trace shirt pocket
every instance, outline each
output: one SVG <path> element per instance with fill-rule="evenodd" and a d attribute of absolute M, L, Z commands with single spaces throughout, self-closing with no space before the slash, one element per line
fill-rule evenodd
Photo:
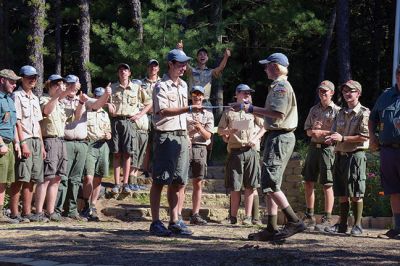
<path fill-rule="evenodd" d="M 168 93 L 167 94 L 168 103 L 169 107 L 178 107 L 178 95 L 176 93 L 172 92 Z"/>
<path fill-rule="evenodd" d="M 31 116 L 32 112 L 32 109 L 34 108 L 31 107 L 29 99 L 21 99 L 21 103 L 22 117 L 26 118 Z"/>
<path fill-rule="evenodd" d="M 33 104 L 33 113 L 34 117 L 38 120 L 40 120 L 41 116 L 42 118 L 41 111 L 40 105 L 38 101 L 35 101 Z"/>
<path fill-rule="evenodd" d="M 137 103 L 137 98 L 139 98 L 135 95 L 128 95 L 128 104 L 132 106 L 135 106 Z"/>

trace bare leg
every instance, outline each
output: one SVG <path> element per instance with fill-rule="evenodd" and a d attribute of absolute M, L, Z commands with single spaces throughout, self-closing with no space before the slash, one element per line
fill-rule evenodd
<path fill-rule="evenodd" d="M 123 159 L 123 182 L 124 184 L 128 184 L 129 176 L 130 172 L 131 156 L 129 154 L 125 153 L 124 152 Z"/>
<path fill-rule="evenodd" d="M 178 210 L 178 215 L 181 215 L 185 200 L 185 186 L 182 187 L 184 188 L 179 191 Z"/>
<path fill-rule="evenodd" d="M 31 214 L 32 204 L 33 191 L 34 183 L 32 182 L 28 182 L 30 183 L 25 183 L 22 185 L 23 201 L 23 214 L 25 215 L 29 215 Z"/>
<path fill-rule="evenodd" d="M 92 194 L 93 190 L 93 187 L 94 177 L 90 175 L 88 175 L 84 177 L 83 186 L 83 198 L 86 200 L 88 200 Z"/>
<path fill-rule="evenodd" d="M 278 213 L 278 206 L 273 199 L 270 194 L 269 192 L 266 196 L 267 213 L 269 215 L 277 215 Z"/>
<path fill-rule="evenodd" d="M 155 184 L 153 183 L 150 190 L 150 200 L 151 210 L 152 220 L 153 222 L 159 220 L 159 212 L 160 206 L 161 194 L 163 187 L 163 185 Z"/>
<path fill-rule="evenodd" d="M 60 184 L 61 178 L 60 176 L 56 176 L 55 178 L 51 179 L 47 189 L 46 200 L 46 208 L 48 213 L 51 214 L 55 211 L 55 204 L 57 196 L 59 184 Z"/>
<path fill-rule="evenodd" d="M 20 192 L 22 185 L 22 183 L 17 181 L 11 184 L 10 203 L 11 214 L 14 216 L 18 216 L 19 215 L 19 211 L 18 207 L 20 198 Z"/>
<path fill-rule="evenodd" d="M 0 183 L 0 205 L 2 206 L 4 205 L 5 191 L 6 184 L 2 183 Z"/>
<path fill-rule="evenodd" d="M 333 187 L 331 186 L 324 186 L 324 190 L 325 202 L 325 212 L 328 213 L 332 213 L 334 202 L 334 196 Z"/>
<path fill-rule="evenodd" d="M 231 191 L 230 196 L 231 194 L 231 216 L 236 217 L 237 217 L 237 215 L 239 207 L 241 195 L 241 191 Z"/>
<path fill-rule="evenodd" d="M 173 222 L 177 222 L 178 220 L 178 206 L 179 196 L 184 187 L 183 185 L 171 185 L 169 186 L 168 187 L 168 191 L 167 196 L 168 194 L 168 200 L 170 211 L 170 221 Z"/>
<path fill-rule="evenodd" d="M 45 179 L 44 182 L 42 182 L 36 185 L 35 194 L 35 203 L 36 213 L 42 213 L 43 211 L 43 207 L 46 197 L 47 193 L 47 189 L 50 182 L 50 179 Z"/>
<path fill-rule="evenodd" d="M 192 203 L 192 214 L 198 214 L 200 210 L 202 193 L 202 186 L 203 182 L 202 179 L 197 178 L 193 178 L 192 180 L 193 184 Z"/>
<path fill-rule="evenodd" d="M 252 213 L 252 208 L 254 196 L 254 189 L 252 188 L 246 188 L 245 191 L 245 199 L 244 197 L 245 205 L 245 214 L 247 217 L 251 217 Z"/>
<path fill-rule="evenodd" d="M 306 205 L 308 209 L 314 209 L 315 199 L 314 186 L 314 182 L 306 181 L 305 184 L 305 195 Z"/>
<path fill-rule="evenodd" d="M 101 188 L 101 177 L 94 177 L 93 182 L 93 190 L 90 198 L 90 202 L 92 206 L 95 206 L 99 197 Z"/>
<path fill-rule="evenodd" d="M 119 185 L 120 183 L 120 172 L 121 168 L 120 165 L 121 155 L 120 153 L 116 153 L 113 155 L 113 159 L 114 177 L 114 181 L 116 185 Z"/>

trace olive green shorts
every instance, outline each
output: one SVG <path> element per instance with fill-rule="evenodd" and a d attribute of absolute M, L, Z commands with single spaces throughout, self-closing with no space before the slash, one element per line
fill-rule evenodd
<path fill-rule="evenodd" d="M 199 145 L 193 144 L 190 150 L 189 149 L 190 155 L 190 161 L 191 177 L 194 178 L 203 179 L 206 177 L 207 173 L 207 146 L 203 145 Z"/>
<path fill-rule="evenodd" d="M 5 155 L 0 155 L 0 184 L 11 183 L 15 182 L 15 164 L 14 147 L 12 142 L 8 144 L 4 144 L 8 146 L 8 151 Z"/>
<path fill-rule="evenodd" d="M 137 159 L 136 151 L 137 145 L 138 147 L 137 140 L 138 142 L 134 123 L 128 119 L 112 118 L 111 120 L 112 140 L 111 144 L 112 144 L 110 148 L 112 153 L 127 153 L 131 155 L 136 159 Z"/>
<path fill-rule="evenodd" d="M 146 149 L 149 141 L 149 135 L 147 131 L 141 130 L 137 130 L 136 137 L 137 135 L 137 142 L 136 153 L 132 157 L 131 163 L 131 167 L 141 169 L 143 164 L 144 159 L 146 155 Z"/>
<path fill-rule="evenodd" d="M 84 173 L 86 175 L 98 177 L 105 177 L 109 175 L 109 152 L 110 154 L 109 147 L 107 141 L 101 140 L 94 142 L 89 142 L 86 160 L 85 162 Z"/>
<path fill-rule="evenodd" d="M 366 157 L 364 151 L 356 151 L 358 152 L 348 153 L 343 155 L 337 152 L 335 161 L 334 166 L 334 182 L 333 187 L 335 196 L 350 197 L 364 197 L 366 186 Z"/>
<path fill-rule="evenodd" d="M 262 175 L 261 179 L 262 187 L 264 193 L 277 192 L 281 190 L 282 179 L 284 171 L 291 156 L 295 145 L 295 136 L 293 132 L 285 132 L 280 130 L 278 131 L 271 131 L 267 133 L 265 141 L 262 168 Z"/>
<path fill-rule="evenodd" d="M 22 182 L 31 182 L 40 183 L 44 181 L 44 160 L 42 156 L 42 146 L 40 138 L 28 138 L 23 142 L 27 144 L 31 154 L 28 158 L 23 157 L 17 161 L 17 175 L 16 180 Z"/>
<path fill-rule="evenodd" d="M 46 152 L 46 157 L 44 161 L 44 179 L 51 179 L 57 176 L 67 176 L 67 167 L 68 163 L 67 150 L 64 140 L 57 138 L 46 138 L 43 140 Z"/>
<path fill-rule="evenodd" d="M 310 144 L 302 173 L 305 181 L 317 182 L 319 176 L 319 183 L 323 185 L 329 186 L 333 185 L 333 177 L 332 173 L 335 156 L 334 151 L 334 147 L 321 144 L 311 143 Z"/>
<path fill-rule="evenodd" d="M 247 188 L 258 188 L 260 183 L 260 160 L 259 155 L 257 151 L 251 148 L 242 148 L 240 149 L 231 149 L 227 159 L 226 171 L 225 180 L 225 184 L 226 188 L 232 191 L 241 191 L 242 187 Z"/>

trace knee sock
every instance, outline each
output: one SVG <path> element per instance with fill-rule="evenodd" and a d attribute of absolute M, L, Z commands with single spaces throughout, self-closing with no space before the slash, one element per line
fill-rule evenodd
<path fill-rule="evenodd" d="M 273 230 L 277 231 L 278 230 L 277 219 L 277 215 L 267 215 L 267 230 L 269 231 L 273 231 Z"/>
<path fill-rule="evenodd" d="M 363 201 L 359 202 L 352 202 L 352 206 L 354 218 L 354 225 L 356 225 L 361 226 L 361 222 L 363 209 Z"/>
<path fill-rule="evenodd" d="M 327 219 L 331 219 L 332 217 L 332 216 L 331 212 L 325 212 L 325 214 L 324 214 Z"/>
<path fill-rule="evenodd" d="M 306 211 L 306 215 L 310 216 L 314 216 L 314 208 L 307 208 Z"/>
<path fill-rule="evenodd" d="M 282 209 L 282 211 L 286 217 L 288 221 L 288 222 L 292 222 L 295 223 L 299 221 L 299 219 L 295 213 L 290 205 L 284 209 Z"/>
<path fill-rule="evenodd" d="M 344 203 L 340 203 L 340 224 L 345 225 L 347 225 L 347 220 L 350 207 L 350 206 L 349 202 L 342 202 Z"/>
<path fill-rule="evenodd" d="M 260 220 L 259 207 L 259 197 L 257 194 L 255 197 L 254 195 L 252 210 L 252 219 L 255 220 Z"/>

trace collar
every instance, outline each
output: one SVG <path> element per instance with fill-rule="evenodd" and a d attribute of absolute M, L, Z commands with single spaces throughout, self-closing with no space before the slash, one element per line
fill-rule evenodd
<path fill-rule="evenodd" d="M 195 69 L 198 70 L 202 71 L 210 69 L 206 66 L 202 69 L 203 68 L 201 68 L 197 65 L 196 65 Z"/>
<path fill-rule="evenodd" d="M 155 83 L 159 81 L 160 80 L 162 79 L 158 76 L 157 75 L 157 79 L 154 81 L 152 81 L 146 76 L 144 80 L 150 83 Z"/>
<path fill-rule="evenodd" d="M 21 95 L 30 99 L 34 98 L 36 97 L 32 91 L 31 90 L 30 96 L 21 86 L 17 89 L 21 91 Z"/>
<path fill-rule="evenodd" d="M 162 80 L 163 81 L 169 86 L 176 87 L 180 87 L 182 84 L 182 79 L 178 77 L 178 83 L 176 86 L 173 82 L 168 74 L 164 74 Z"/>
<path fill-rule="evenodd" d="M 335 103 L 331 100 L 330 104 L 327 104 L 329 105 L 325 108 L 329 108 L 329 107 L 333 109 L 335 105 Z M 324 108 L 322 104 L 320 100 L 319 105 L 321 109 L 325 109 Z"/>
<path fill-rule="evenodd" d="M 5 98 L 9 95 L 8 94 L 2 91 L 0 91 L 0 98 Z"/>
<path fill-rule="evenodd" d="M 353 108 L 351 112 L 358 113 L 360 111 L 361 107 L 361 103 L 359 101 L 358 104 Z M 348 110 L 350 109 L 348 108 L 345 109 L 346 113 L 350 113 Z"/>
<path fill-rule="evenodd" d="M 118 82 L 118 86 L 121 88 L 125 89 L 129 89 L 132 90 L 133 86 L 133 84 L 130 80 L 126 88 L 124 88 L 122 87 L 120 82 Z"/>

